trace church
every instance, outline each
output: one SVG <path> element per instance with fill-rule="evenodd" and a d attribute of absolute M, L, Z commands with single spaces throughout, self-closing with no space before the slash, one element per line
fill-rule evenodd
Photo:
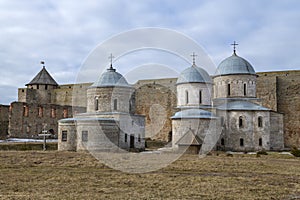
<path fill-rule="evenodd" d="M 205 70 L 197 66 L 194 59 L 192 66 L 186 69 L 181 73 L 176 82 L 177 96 L 177 107 L 181 110 L 172 117 L 172 131 L 173 137 L 172 146 L 175 148 L 182 148 L 194 153 L 198 153 L 203 145 L 210 147 L 211 149 L 237 151 L 277 150 L 281 150 L 284 148 L 283 125 L 283 115 L 279 113 L 274 112 L 267 108 L 260 105 L 261 100 L 256 97 L 256 80 L 257 76 L 254 69 L 250 63 L 243 58 L 238 56 L 235 49 L 233 54 L 220 63 L 212 79 Z"/>
<path fill-rule="evenodd" d="M 282 114 L 277 113 L 259 104 L 260 99 L 256 97 L 256 74 L 254 69 L 248 61 L 237 55 L 235 48 L 233 54 L 221 62 L 212 78 L 204 69 L 196 66 L 195 57 L 193 53 L 193 65 L 182 72 L 176 81 L 177 99 L 177 112 L 171 117 L 172 123 L 172 149 L 194 153 L 199 153 L 201 149 L 205 152 L 215 149 L 220 150 L 243 151 L 274 150 L 280 150 L 284 148 L 283 127 L 283 119 Z M 145 121 L 144 116 L 136 115 L 131 108 L 135 107 L 132 95 L 134 91 L 133 87 L 128 84 L 124 77 L 113 68 L 112 64 L 87 90 L 87 113 L 76 114 L 73 118 L 59 120 L 58 137 L 58 150 L 82 150 L 86 149 L 111 150 L 115 148 L 145 150 Z"/>
<path fill-rule="evenodd" d="M 173 150 L 185 151 L 193 153 L 212 150 L 237 151 L 280 150 L 294 146 L 300 146 L 299 106 L 300 78 L 300 70 L 269 72 L 256 72 L 254 67 L 245 59 L 239 56 L 234 47 L 233 53 L 219 64 L 215 73 L 210 75 L 196 62 L 194 53 L 191 66 L 182 71 L 177 78 L 172 78 L 140 80 L 130 85 L 111 63 L 95 82 L 59 85 L 47 70 L 43 61 L 41 71 L 22 88 L 18 88 L 18 100 L 8 105 L 0 105 L 1 138 L 38 138 L 38 134 L 45 130 L 52 134 L 54 138 L 58 138 L 58 150 L 74 150 L 97 149 L 103 150 L 116 149 L 135 151 L 143 151 L 146 147 L 146 138 L 167 142 Z M 167 115 L 165 120 L 159 119 L 160 113 Z M 156 111 L 152 105 L 160 105 Z M 157 115 L 154 119 L 153 112 Z"/>

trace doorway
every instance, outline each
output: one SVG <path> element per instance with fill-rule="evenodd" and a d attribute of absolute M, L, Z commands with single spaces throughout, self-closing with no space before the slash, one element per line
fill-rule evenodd
<path fill-rule="evenodd" d="M 130 135 L 130 148 L 134 148 L 135 139 L 134 135 Z"/>

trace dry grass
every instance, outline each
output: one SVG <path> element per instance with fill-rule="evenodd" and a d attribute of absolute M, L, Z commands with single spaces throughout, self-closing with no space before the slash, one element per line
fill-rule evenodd
<path fill-rule="evenodd" d="M 63 152 L 51 151 L 53 152 L 31 151 L 22 152 L 14 151 L 0 151 L 0 199 L 250 199 L 300 199 L 300 159 L 282 155 L 270 155 L 258 157 L 254 155 L 235 155 L 229 158 L 224 154 L 209 156 L 201 159 L 193 155 L 185 155 L 167 167 L 155 172 L 140 174 L 128 174 L 111 169 L 102 164 L 87 153 Z"/>

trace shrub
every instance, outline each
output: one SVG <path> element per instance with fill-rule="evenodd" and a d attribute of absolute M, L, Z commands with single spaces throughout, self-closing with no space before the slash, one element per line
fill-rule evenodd
<path fill-rule="evenodd" d="M 259 151 L 258 150 L 257 155 L 268 155 L 268 154 L 265 149 L 263 149 Z"/>
<path fill-rule="evenodd" d="M 291 154 L 295 156 L 296 157 L 300 157 L 300 150 L 296 147 L 292 147 L 291 152 Z"/>

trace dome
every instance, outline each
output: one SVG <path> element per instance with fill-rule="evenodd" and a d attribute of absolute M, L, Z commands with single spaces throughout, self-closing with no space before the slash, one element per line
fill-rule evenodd
<path fill-rule="evenodd" d="M 213 118 L 215 117 L 211 112 L 200 109 L 186 109 L 188 110 L 179 111 L 181 112 L 176 112 L 174 116 L 171 117 L 171 119 L 184 119 L 182 118 L 188 119 L 192 119 L 209 118 Z"/>
<path fill-rule="evenodd" d="M 181 73 L 178 78 L 176 84 L 191 83 L 212 83 L 211 79 L 208 73 L 203 69 L 193 64 L 192 66 L 186 69 L 182 72 Z"/>
<path fill-rule="evenodd" d="M 102 74 L 99 79 L 95 82 L 94 83 L 91 87 L 113 87 L 117 86 L 122 87 L 131 87 L 126 80 L 120 73 L 116 72 L 116 69 L 113 69 L 111 66 L 107 71 Z"/>
<path fill-rule="evenodd" d="M 220 63 L 216 71 L 215 76 L 227 75 L 236 74 L 243 74 L 256 75 L 256 74 L 253 68 L 250 63 L 246 60 L 238 56 L 234 53 L 233 55 L 227 58 Z"/>

